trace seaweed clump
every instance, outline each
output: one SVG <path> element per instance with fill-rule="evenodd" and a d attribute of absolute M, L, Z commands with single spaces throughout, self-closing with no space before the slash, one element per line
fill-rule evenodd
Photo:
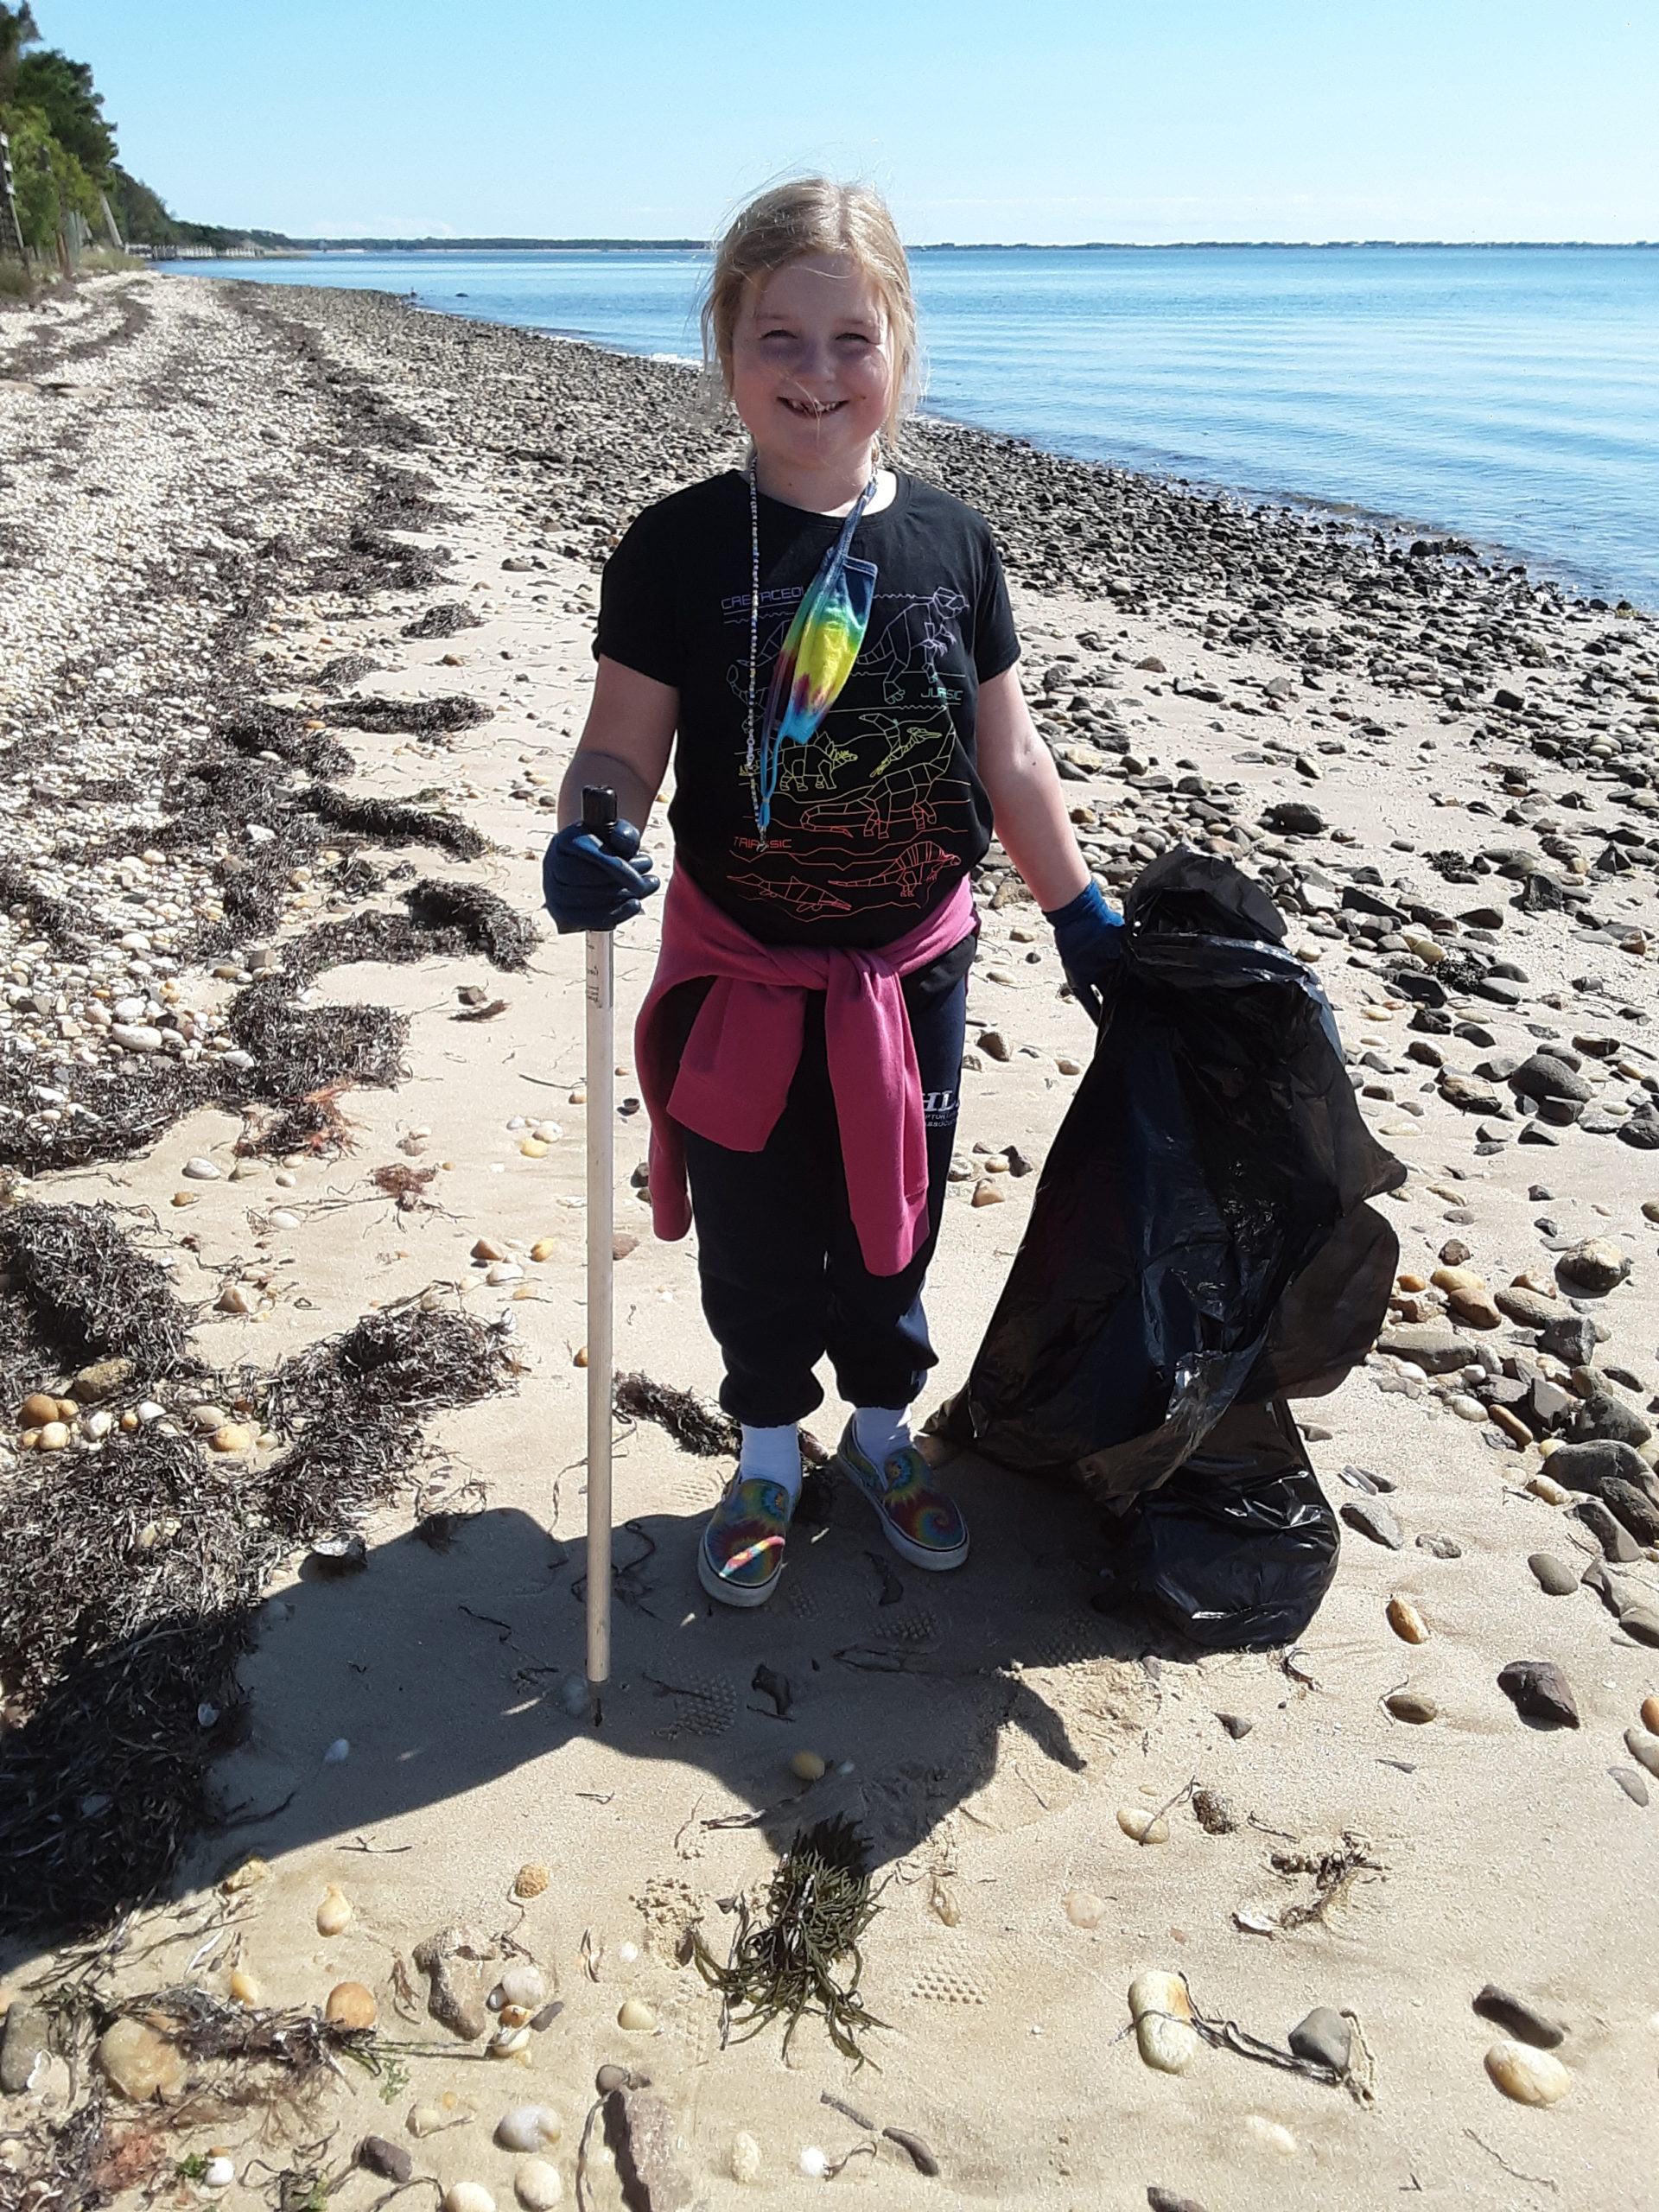
<path fill-rule="evenodd" d="M 715 1405 L 690 1391 L 659 1382 L 643 1371 L 618 1374 L 614 1382 L 613 1408 L 618 1416 L 630 1421 L 645 1420 L 661 1427 L 681 1449 L 699 1456 L 736 1455 L 742 1441 L 738 1423 Z"/>
<path fill-rule="evenodd" d="M 876 1911 L 865 1840 L 844 1815 L 836 1815 L 798 1834 L 773 1872 L 765 1920 L 752 1916 L 746 1900 L 738 1902 L 739 1925 L 726 1966 L 716 1962 L 697 1931 L 692 1936 L 692 1959 L 702 1978 L 722 1998 L 722 2042 L 747 2041 L 779 2016 L 785 2018 L 784 2053 L 802 2018 L 810 2012 L 822 2017 L 836 2050 L 860 2067 L 868 2060 L 856 2038 L 862 2031 L 887 2025 L 869 2014 L 859 1989 L 863 1963 L 859 1944 Z M 849 1960 L 851 1972 L 838 1981 L 835 1969 Z"/>
<path fill-rule="evenodd" d="M 401 636 L 413 639 L 446 639 L 464 630 L 482 626 L 480 619 L 462 604 L 456 602 L 440 602 L 429 607 L 419 617 L 403 626 Z"/>
<path fill-rule="evenodd" d="M 62 1374 L 87 1361 L 115 1357 L 129 1361 L 134 1372 L 149 1379 L 174 1376 L 195 1367 L 188 1343 L 197 1310 L 177 1299 L 164 1268 L 131 1244 L 113 1207 L 105 1203 L 17 1205 L 0 1217 L 0 1268 L 9 1279 L 10 1295 L 3 1300 L 8 1329 L 38 1359 L 49 1361 L 48 1373 Z M 13 1407 L 30 1383 L 41 1379 L 39 1367 L 15 1372 L 0 1336 L 0 1395 Z"/>
<path fill-rule="evenodd" d="M 470 860 L 488 850 L 487 840 L 461 819 L 406 804 L 380 799 L 354 798 L 327 785 L 315 785 L 303 795 L 300 803 L 334 829 L 372 837 L 385 846 L 399 847 L 412 843 L 424 843 Z"/>
<path fill-rule="evenodd" d="M 323 711 L 333 724 L 385 734 L 448 735 L 493 719 L 493 709 L 466 694 L 447 694 L 435 698 L 410 700 L 372 695 L 358 695 L 330 703 Z"/>

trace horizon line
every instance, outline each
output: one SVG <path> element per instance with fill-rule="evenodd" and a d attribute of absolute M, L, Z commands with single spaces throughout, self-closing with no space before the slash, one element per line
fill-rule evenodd
<path fill-rule="evenodd" d="M 1394 250 L 1398 251 L 1637 251 L 1659 249 L 1659 239 L 1408 239 L 1375 238 L 1315 239 L 1269 238 L 1250 239 L 1205 238 L 1153 241 L 1096 239 L 1071 242 L 936 239 L 906 244 L 906 252 L 992 251 L 1059 252 L 1063 251 L 1311 251 Z M 351 237 L 301 237 L 265 230 L 241 230 L 245 238 L 309 251 L 386 250 L 432 251 L 480 250 L 647 251 L 710 251 L 713 242 L 702 238 L 671 238 L 488 236 L 450 237 L 366 234 Z M 235 233 L 238 226 L 194 226 Z"/>

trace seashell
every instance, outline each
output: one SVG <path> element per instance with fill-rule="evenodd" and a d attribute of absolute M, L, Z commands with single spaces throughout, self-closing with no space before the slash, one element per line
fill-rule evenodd
<path fill-rule="evenodd" d="M 1505 2039 L 1490 2047 L 1484 2062 L 1491 2081 L 1507 2096 L 1525 2105 L 1540 2106 L 1553 2104 L 1566 2095 L 1572 2085 L 1572 2077 L 1567 2068 L 1550 2053 L 1533 2049 L 1517 2041 Z"/>
<path fill-rule="evenodd" d="M 1395 1594 L 1389 1601 L 1386 1611 L 1388 1622 L 1395 1635 L 1410 1644 L 1420 1645 L 1427 1640 L 1429 1633 L 1427 1624 L 1414 1605 L 1402 1596 Z"/>
<path fill-rule="evenodd" d="M 253 1888 L 268 1878 L 270 1872 L 269 1864 L 262 1858 L 256 1855 L 249 1858 L 224 1878 L 219 1885 L 223 1894 L 232 1895 Z"/>
<path fill-rule="evenodd" d="M 1185 1983 L 1179 1974 L 1149 1969 L 1136 1976 L 1129 1989 L 1128 2000 L 1136 2031 L 1137 2044 L 1142 2061 L 1154 2069 L 1172 2073 L 1183 2073 L 1196 2054 L 1198 2040 Z"/>
<path fill-rule="evenodd" d="M 255 1977 L 245 1969 L 236 1969 L 229 1977 L 229 1993 L 232 1999 L 243 2005 L 256 2006 L 261 2002 L 262 1992 L 261 1987 Z"/>
<path fill-rule="evenodd" d="M 202 2186 L 211 2190 L 221 2190 L 231 2186 L 237 2177 L 233 2162 L 228 2155 L 219 2153 L 208 2158 L 201 2174 Z"/>
<path fill-rule="evenodd" d="M 337 1885 L 328 1884 L 316 1911 L 315 1923 L 319 1934 L 331 1937 L 340 1933 L 349 1925 L 353 1915 L 353 1906 Z"/>
<path fill-rule="evenodd" d="M 504 2005 L 513 2005 L 532 2012 L 544 2002 L 549 1993 L 546 1980 L 540 1969 L 532 1964 L 519 1964 L 511 1967 L 501 1975 L 496 1986 Z"/>
<path fill-rule="evenodd" d="M 1125 1835 L 1141 1845 L 1155 1845 L 1167 1841 L 1170 1832 L 1166 1820 L 1161 1815 L 1155 1816 L 1144 1808 L 1137 1807 L 1120 1807 L 1116 1813 L 1117 1824 Z"/>
<path fill-rule="evenodd" d="M 626 2031 L 639 2032 L 655 2031 L 658 2024 L 655 2011 L 642 1999 L 631 1997 L 623 2002 L 617 2015 L 618 2025 Z"/>
<path fill-rule="evenodd" d="M 1631 1757 L 1651 1775 L 1659 1777 L 1659 1737 L 1632 1728 L 1624 1732 L 1624 1744 Z"/>
<path fill-rule="evenodd" d="M 804 1750 L 794 1752 L 789 1762 L 791 1772 L 802 1782 L 811 1783 L 822 1778 L 827 1770 L 825 1759 L 818 1753 L 810 1750 Z"/>
<path fill-rule="evenodd" d="M 531 2038 L 531 2031 L 526 2024 L 499 2027 L 492 2037 L 486 2048 L 490 2057 L 506 2058 L 514 2056 L 527 2048 Z"/>
<path fill-rule="evenodd" d="M 1246 2116 L 1245 2126 L 1248 2132 L 1257 2143 L 1285 2157 L 1295 2156 L 1298 2149 L 1296 2139 L 1288 2129 L 1261 2114 L 1250 2113 Z"/>
<path fill-rule="evenodd" d="M 500 2147 L 513 2152 L 537 2152 L 560 2140 L 563 2126 L 559 2113 L 550 2106 L 525 2105 L 512 2108 L 503 2115 L 495 2130 L 495 2141 Z"/>
<path fill-rule="evenodd" d="M 503 2004 L 497 2007 L 500 2024 L 504 2028 L 513 2029 L 529 2024 L 533 2017 L 530 2008 L 521 2005 Z"/>
<path fill-rule="evenodd" d="M 1243 1932 L 1268 1936 L 1277 1933 L 1280 1926 L 1277 1916 L 1270 1910 L 1258 1906 L 1236 1909 L 1233 1915 L 1234 1924 Z"/>
<path fill-rule="evenodd" d="M 452 2123 L 438 2106 L 426 2102 L 417 2102 L 410 2110 L 406 2121 L 409 2132 L 418 2139 L 435 2133 Z"/>
<path fill-rule="evenodd" d="M 728 2158 L 731 2177 L 741 2183 L 753 2183 L 760 2180 L 762 2164 L 762 2153 L 758 2140 L 746 2131 L 740 2131 L 734 2137 Z"/>
<path fill-rule="evenodd" d="M 563 2200 L 563 2185 L 558 2169 L 547 2159 L 531 2157 L 520 2165 L 515 2177 L 515 2194 L 526 2212 L 550 2212 Z"/>
<path fill-rule="evenodd" d="M 1063 1901 L 1063 1908 L 1069 1923 L 1080 1929 L 1091 1929 L 1098 1927 L 1105 1911 L 1104 1904 L 1098 1897 L 1086 1891 L 1074 1891 L 1067 1893 Z"/>
<path fill-rule="evenodd" d="M 512 1895 L 519 1900 L 527 1900 L 543 1894 L 550 1885 L 550 1873 L 549 1868 L 540 1862 L 526 1862 L 518 1870 L 512 1885 Z"/>
<path fill-rule="evenodd" d="M 494 2198 L 489 2190 L 476 2182 L 462 2181 L 451 2185 L 445 2193 L 442 2201 L 443 2212 L 496 2212 Z"/>
<path fill-rule="evenodd" d="M 551 1259 L 555 1255 L 556 1249 L 556 1241 L 550 1236 L 538 1239 L 531 1246 L 529 1255 L 533 1262 L 542 1262 Z"/>
<path fill-rule="evenodd" d="M 325 2005 L 325 2018 L 331 2023 L 351 2029 L 365 2029 L 374 2026 L 378 2015 L 376 2001 L 372 1993 L 365 1986 L 355 1981 L 346 1981 L 337 1985 L 330 1991 Z"/>

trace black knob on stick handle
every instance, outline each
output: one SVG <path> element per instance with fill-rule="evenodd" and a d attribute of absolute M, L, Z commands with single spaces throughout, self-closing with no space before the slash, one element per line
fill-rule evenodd
<path fill-rule="evenodd" d="M 606 829 L 614 825 L 618 819 L 618 802 L 616 791 L 608 786 L 585 786 L 582 797 L 582 825 L 587 829 Z"/>

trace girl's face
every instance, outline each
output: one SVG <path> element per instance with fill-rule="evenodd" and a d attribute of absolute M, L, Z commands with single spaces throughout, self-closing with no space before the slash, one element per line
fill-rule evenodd
<path fill-rule="evenodd" d="M 886 319 L 877 292 L 866 273 L 845 256 L 813 255 L 794 261 L 750 289 L 734 330 L 731 372 L 734 404 L 760 454 L 779 464 L 812 471 L 861 462 L 887 416 L 892 378 Z"/>

